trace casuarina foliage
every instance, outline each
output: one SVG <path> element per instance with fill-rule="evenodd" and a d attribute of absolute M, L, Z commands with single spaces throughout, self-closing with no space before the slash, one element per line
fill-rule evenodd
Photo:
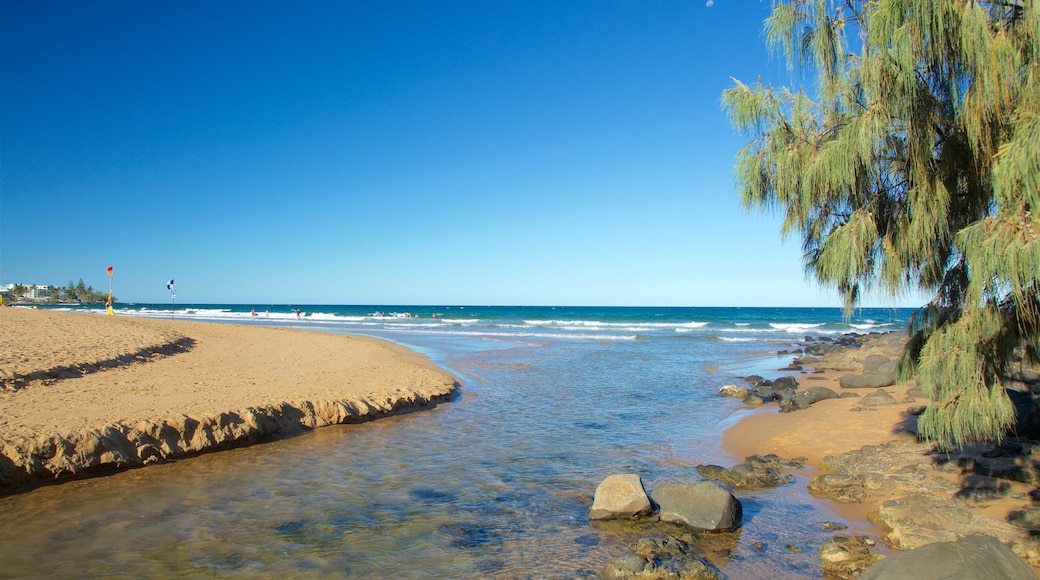
<path fill-rule="evenodd" d="M 933 297 L 911 320 L 912 337 L 903 362 L 904 377 L 913 372 L 932 401 L 918 423 L 921 434 L 934 441 L 955 445 L 1000 438 L 1015 424 L 1015 410 L 1001 384 L 1010 371 L 1040 362 L 1040 7 L 1032 0 L 978 1 L 958 0 L 777 0 L 764 28 L 768 46 L 782 55 L 793 70 L 807 71 L 817 84 L 808 91 L 737 82 L 723 94 L 723 105 L 736 128 L 751 139 L 736 157 L 736 179 L 746 208 L 776 208 L 783 216 L 783 234 L 800 234 L 807 273 L 838 290 L 849 310 L 868 292 L 901 293 L 919 288 Z"/>

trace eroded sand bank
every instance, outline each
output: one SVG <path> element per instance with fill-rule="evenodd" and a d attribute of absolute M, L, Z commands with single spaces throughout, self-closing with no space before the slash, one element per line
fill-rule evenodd
<path fill-rule="evenodd" d="M 369 420 L 397 412 L 423 408 L 452 397 L 459 385 L 457 379 L 416 353 L 388 342 L 368 338 L 256 326 L 143 319 L 16 308 L 0 308 L 0 492 L 32 484 L 76 476 L 85 472 L 135 466 L 309 428 Z"/>

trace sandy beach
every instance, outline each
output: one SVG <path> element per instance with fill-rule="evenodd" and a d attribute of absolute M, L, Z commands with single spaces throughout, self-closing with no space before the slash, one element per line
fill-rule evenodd
<path fill-rule="evenodd" d="M 120 317 L 18 308 L 0 308 L 0 490 L 75 476 L 85 472 L 134 466 L 328 424 L 358 422 L 434 404 L 454 396 L 459 381 L 421 355 L 391 343 L 370 338 L 255 326 Z"/>
<path fill-rule="evenodd" d="M 723 449 L 740 459 L 753 454 L 774 453 L 783 457 L 805 457 L 810 466 L 819 466 L 824 457 L 857 449 L 865 445 L 874 445 L 895 439 L 899 434 L 916 429 L 916 418 L 906 413 L 907 405 L 890 405 L 855 411 L 850 410 L 860 406 L 857 398 L 823 400 L 807 409 L 793 413 L 780 414 L 775 405 L 765 405 L 723 433 Z M 826 370 L 822 373 L 797 376 L 803 387 L 822 386 L 840 393 L 839 378 L 845 371 Z M 905 400 L 907 386 L 893 386 L 885 388 L 898 400 Z"/>

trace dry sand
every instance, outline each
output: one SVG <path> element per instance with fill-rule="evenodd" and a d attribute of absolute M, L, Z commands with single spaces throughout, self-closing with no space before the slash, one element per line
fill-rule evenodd
<path fill-rule="evenodd" d="M 451 398 L 458 387 L 457 379 L 416 353 L 388 342 L 369 338 L 256 326 L 118 317 L 18 308 L 0 308 L 0 488 L 73 476 L 81 472 L 140 464 L 253 440 L 263 436 L 334 423 L 355 422 L 422 407 Z"/>

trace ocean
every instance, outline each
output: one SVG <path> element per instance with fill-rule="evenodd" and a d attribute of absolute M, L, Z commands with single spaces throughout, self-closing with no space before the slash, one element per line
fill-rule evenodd
<path fill-rule="evenodd" d="M 433 409 L 357 425 L 332 427 L 281 440 L 0 498 L 0 520 L 20 532 L 5 539 L 0 566 L 7 574 L 236 577 L 553 578 L 595 577 L 602 566 L 636 537 L 628 523 L 588 521 L 588 511 L 596 485 L 611 473 L 640 473 L 648 492 L 666 481 L 700 481 L 695 465 L 738 463 L 718 446 L 724 429 L 752 411 L 738 401 L 717 395 L 719 388 L 751 373 L 777 377 L 792 358 L 806 337 L 905 330 L 910 309 L 860 309 L 846 320 L 838 308 L 733 308 L 119 304 L 116 314 L 284 327 L 382 337 L 421 352 L 465 382 L 458 398 Z M 770 490 L 735 493 L 744 505 L 744 524 L 707 557 L 731 578 L 818 577 L 816 547 L 830 536 L 817 522 L 843 520 L 805 490 L 806 477 L 797 474 L 795 483 Z"/>

